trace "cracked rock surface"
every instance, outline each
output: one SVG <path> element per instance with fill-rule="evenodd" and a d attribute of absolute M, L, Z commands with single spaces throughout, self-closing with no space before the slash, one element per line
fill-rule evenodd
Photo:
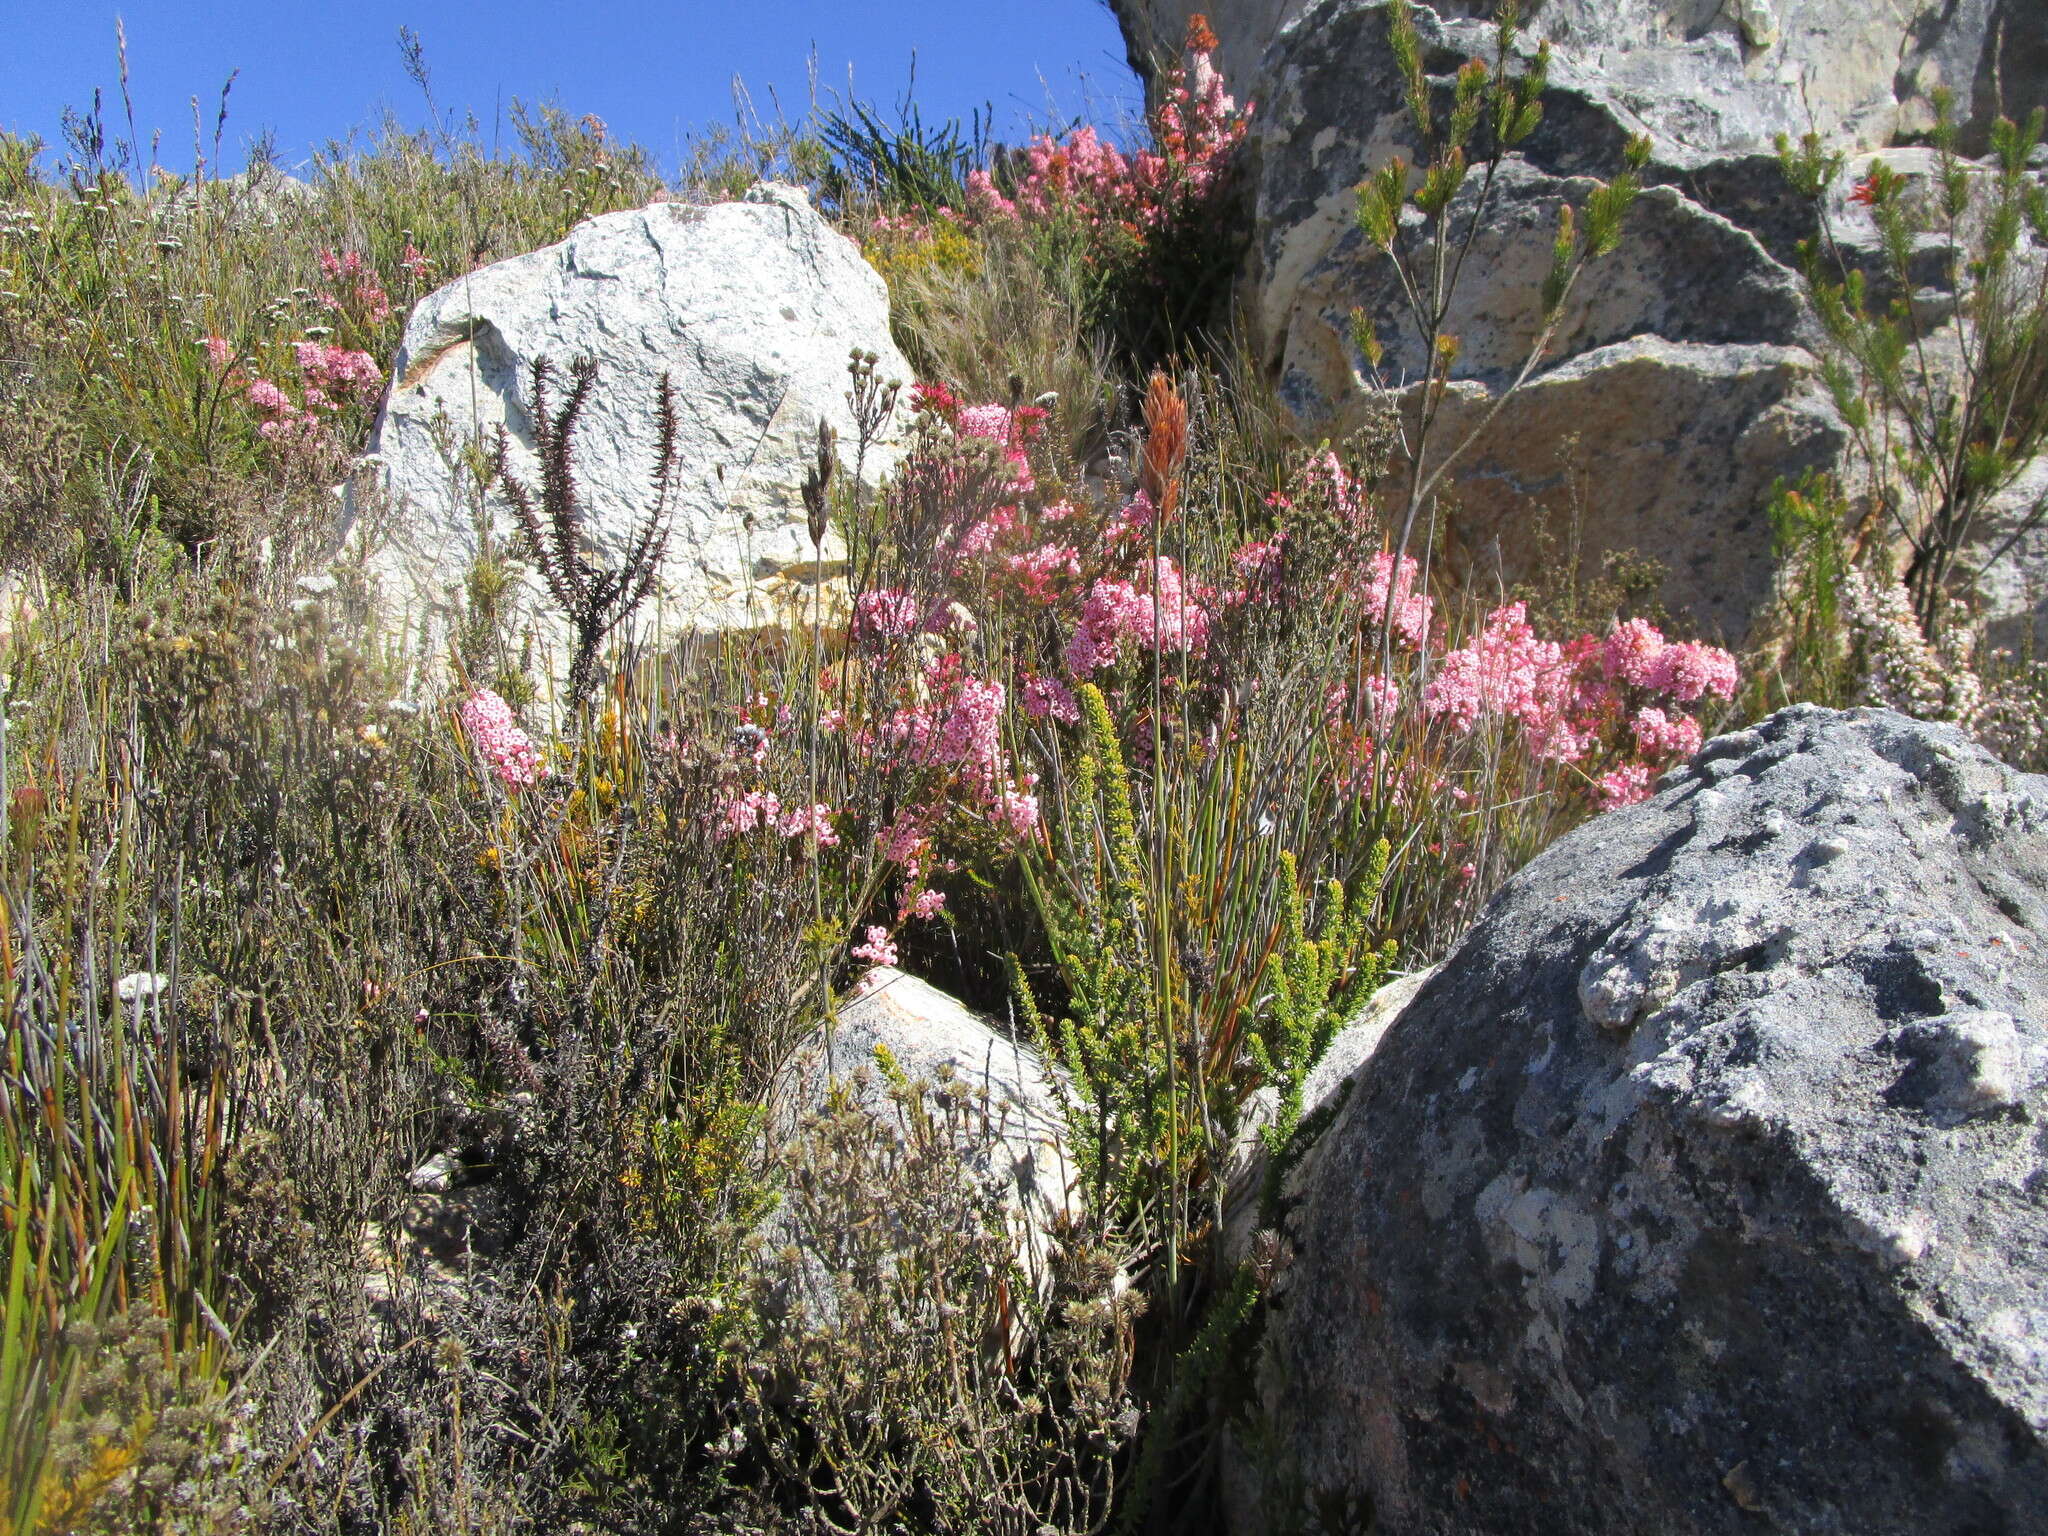
<path fill-rule="evenodd" d="M 1369 1497 L 1387 1532 L 2015 1532 L 2048 1529 L 2048 781 L 2010 771 L 1951 729 L 1872 709 L 1835 713 L 1804 706 L 1711 742 L 1646 804 L 1602 817 L 1563 840 L 1511 881 L 1357 1069 L 1346 1105 L 1289 1188 L 1285 1232 L 1294 1257 L 1277 1282 L 1259 1389 L 1278 1455 L 1264 1489 L 1237 1499 L 1240 1530 L 1257 1530 L 1298 1491 L 1316 1505 Z"/>

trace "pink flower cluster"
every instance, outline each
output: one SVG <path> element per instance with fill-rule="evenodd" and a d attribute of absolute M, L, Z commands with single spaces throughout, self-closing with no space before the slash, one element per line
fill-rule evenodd
<path fill-rule="evenodd" d="M 1249 585 L 1256 586 L 1277 575 L 1285 559 L 1286 532 L 1282 530 L 1265 539 L 1249 542 L 1237 549 L 1231 556 L 1232 565 Z"/>
<path fill-rule="evenodd" d="M 1000 821 L 1013 841 L 1023 844 L 1035 832 L 1041 817 L 1040 800 L 1033 791 L 1038 780 L 1036 774 L 1026 774 L 1020 782 L 1022 787 L 1007 788 L 999 792 L 995 806 Z"/>
<path fill-rule="evenodd" d="M 381 325 L 393 313 L 389 298 L 374 270 L 360 253 L 352 251 L 339 253 L 330 250 L 321 252 L 318 258 L 323 274 L 343 291 L 325 291 L 319 297 L 322 306 L 369 325 Z M 408 246 L 407 254 L 417 257 L 418 253 Z"/>
<path fill-rule="evenodd" d="M 1080 577 L 1082 570 L 1079 550 L 1070 544 L 1052 541 L 1003 558 L 1003 569 L 1020 594 L 1030 600 L 1043 603 L 1054 600 L 1063 582 Z"/>
<path fill-rule="evenodd" d="M 1416 589 L 1420 573 L 1419 564 L 1413 556 L 1400 556 L 1396 574 L 1396 557 L 1391 551 L 1380 551 L 1367 563 L 1365 592 L 1367 612 L 1375 624 L 1390 627 L 1394 635 L 1410 649 L 1421 650 L 1427 642 L 1434 605 L 1429 595 Z"/>
<path fill-rule="evenodd" d="M 972 787 L 982 795 L 992 794 L 1001 763 L 1000 729 L 1007 691 L 1002 683 L 969 677 L 961 679 L 927 749 L 934 761 L 960 767 Z"/>
<path fill-rule="evenodd" d="M 1686 642 L 1668 643 L 1654 626 L 1638 618 L 1617 625 L 1608 638 L 1605 653 L 1609 677 L 1689 704 L 1709 695 L 1725 699 L 1732 696 L 1740 680 L 1735 658 L 1721 648 Z"/>
<path fill-rule="evenodd" d="M 1516 602 L 1495 610 L 1474 639 L 1441 657 L 1423 695 L 1424 711 L 1467 733 L 1487 717 L 1511 719 L 1522 725 L 1530 750 L 1539 760 L 1578 763 L 1609 743 L 1640 756 L 1594 779 L 1603 806 L 1625 805 L 1645 797 L 1659 765 L 1697 752 L 1703 735 L 1697 720 L 1665 705 L 1693 704 L 1706 697 L 1731 698 L 1739 680 L 1735 659 L 1721 648 L 1689 642 L 1667 642 L 1656 627 L 1638 618 L 1617 624 L 1603 641 L 1589 635 L 1564 645 L 1540 639 L 1528 622 L 1524 605 Z"/>
<path fill-rule="evenodd" d="M 1148 652 L 1200 655 L 1206 646 L 1211 619 L 1197 591 L 1191 590 L 1173 560 L 1161 556 L 1141 578 L 1146 587 L 1121 579 L 1099 579 L 1093 584 L 1083 605 L 1080 623 L 1067 644 L 1064 658 L 1071 673 L 1081 678 L 1118 661 L 1126 643 Z"/>
<path fill-rule="evenodd" d="M 1028 717 L 1035 719 L 1050 718 L 1062 723 L 1072 724 L 1080 720 L 1079 704 L 1072 690 L 1063 682 L 1055 678 L 1033 676 L 1025 682 L 1023 690 L 1023 707 Z"/>
<path fill-rule="evenodd" d="M 1036 824 L 1035 776 L 1011 780 L 1000 733 L 1009 690 L 1000 682 L 964 674 L 958 655 L 947 655 L 927 669 L 925 701 L 904 703 L 891 713 L 868 746 L 885 753 L 900 766 L 938 770 L 947 796 L 963 790 L 965 807 L 993 812 L 1017 837 L 1027 836 Z M 929 817 L 917 812 L 899 820 L 899 838 L 909 838 L 905 848 L 922 839 Z M 889 854 L 897 863 L 913 864 L 914 857 Z"/>
<path fill-rule="evenodd" d="M 314 342 L 294 343 L 293 352 L 302 377 L 307 407 L 321 408 L 351 399 L 373 398 L 382 389 L 383 375 L 375 360 L 366 352 L 333 347 Z"/>
<path fill-rule="evenodd" d="M 873 746 L 900 767 L 923 772 L 924 784 L 916 801 L 897 818 L 883 838 L 883 856 L 917 876 L 928 864 L 931 832 L 951 810 L 961 810 L 985 825 L 997 825 L 1015 842 L 1031 837 L 1039 821 L 1035 774 L 1015 775 L 1003 745 L 1001 730 L 1009 693 L 1004 683 L 963 673 L 958 656 L 946 656 L 928 670 L 927 701 L 900 706 L 885 722 Z"/>
<path fill-rule="evenodd" d="M 300 375 L 297 399 L 272 379 L 245 373 L 234 365 L 234 354 L 227 340 L 211 334 L 201 342 L 210 364 L 229 387 L 240 388 L 251 406 L 265 418 L 257 430 L 270 441 L 322 439 L 325 418 L 351 404 L 373 400 L 382 389 L 383 373 L 371 354 L 310 341 L 293 344 L 293 353 Z"/>
<path fill-rule="evenodd" d="M 1005 197 L 987 171 L 969 173 L 966 213 L 971 221 L 1042 223 L 1073 216 L 1092 226 L 1119 229 L 1141 237 L 1204 203 L 1248 128 L 1251 106 L 1239 110 L 1213 63 L 1214 36 L 1199 16 L 1190 25 L 1188 66 L 1172 70 L 1150 124 L 1153 147 L 1127 156 L 1086 125 L 1059 139 L 1036 134 L 1022 152 L 1015 198 Z"/>
<path fill-rule="evenodd" d="M 1565 697 L 1562 648 L 1553 642 L 1539 640 L 1527 621 L 1525 604 L 1513 603 L 1495 610 L 1473 641 L 1442 656 L 1424 692 L 1424 708 L 1430 715 L 1447 717 L 1460 731 L 1470 731 L 1484 715 L 1497 715 L 1518 718 L 1525 726 L 1540 727 L 1554 719 Z"/>
<path fill-rule="evenodd" d="M 854 946 L 851 952 L 854 958 L 866 960 L 873 966 L 894 966 L 899 960 L 898 951 L 886 928 L 872 925 L 866 928 L 864 940 L 861 944 Z"/>
<path fill-rule="evenodd" d="M 1639 761 L 1630 761 L 1595 779 L 1595 791 L 1601 809 L 1610 810 L 1637 803 L 1649 797 L 1653 781 L 1653 770 L 1649 764 Z"/>
<path fill-rule="evenodd" d="M 1114 510 L 1084 513 L 1067 499 L 1039 505 L 1023 448 L 1036 436 L 1045 415 L 1041 409 L 964 404 L 942 385 L 920 384 L 911 396 L 917 410 L 955 425 L 961 438 L 1001 442 L 1017 471 L 1009 490 L 1018 499 L 977 515 L 967 514 L 938 538 L 944 576 L 962 580 L 962 595 L 1048 611 L 1068 634 L 1063 658 L 1068 673 L 1084 678 L 1117 662 L 1131 650 L 1193 656 L 1204 654 L 1215 615 L 1244 594 L 1223 594 L 1187 580 L 1174 561 L 1136 559 L 1159 515 L 1142 489 Z M 916 632 L 934 632 L 933 618 L 897 589 L 883 588 L 856 598 L 850 637 L 858 649 L 874 651 Z M 1078 712 L 1065 683 L 1033 675 L 1023 679 L 1022 703 L 1029 718 L 1078 719 Z M 968 483 L 950 472 L 947 446 L 940 440 L 928 440 L 925 449 L 907 461 L 903 472 L 944 497 L 949 487 Z M 1331 496 L 1362 499 L 1332 456 L 1322 475 Z"/>
<path fill-rule="evenodd" d="M 861 594 L 855 601 L 849 638 L 857 646 L 874 652 L 919 633 L 923 626 L 923 613 L 917 601 L 908 594 L 894 589 L 883 589 Z"/>
<path fill-rule="evenodd" d="M 541 775 L 540 751 L 531 736 L 520 727 L 508 703 L 492 689 L 476 688 L 460 707 L 460 720 L 467 739 L 502 783 L 514 790 L 537 783 Z"/>
<path fill-rule="evenodd" d="M 901 240 L 916 244 L 928 243 L 933 237 L 931 228 L 918 213 L 913 211 L 899 214 L 878 214 L 870 222 L 867 233 L 876 237 Z"/>
<path fill-rule="evenodd" d="M 819 847 L 836 847 L 841 840 L 831 823 L 832 807 L 822 802 L 786 808 L 774 793 L 756 789 L 735 797 L 726 803 L 719 817 L 718 836 L 730 838 L 762 829 L 778 833 L 786 839 L 802 838 Z"/>
<path fill-rule="evenodd" d="M 1629 724 L 1639 750 L 1647 758 L 1689 758 L 1702 745 L 1702 731 L 1697 719 L 1681 714 L 1668 715 L 1656 706 L 1646 706 L 1636 712 Z"/>
<path fill-rule="evenodd" d="M 1022 407 L 1014 411 L 998 403 L 957 408 L 952 417 L 959 435 L 995 442 L 1003 448 L 1005 457 L 1012 468 L 1015 489 L 1022 495 L 1036 488 L 1027 448 L 1036 439 L 1047 417 L 1047 411 L 1035 406 Z"/>
<path fill-rule="evenodd" d="M 1310 456 L 1298 469 L 1291 487 L 1291 493 L 1275 493 L 1267 498 L 1268 505 L 1278 510 L 1301 504 L 1314 505 L 1343 526 L 1362 530 L 1373 520 L 1364 484 L 1347 470 L 1334 451 L 1325 449 Z"/>
<path fill-rule="evenodd" d="M 966 176 L 964 209 L 937 208 L 936 218 L 973 226 L 1077 220 L 1096 230 L 1118 232 L 1139 241 L 1195 211 L 1209 199 L 1246 132 L 1253 109 L 1237 107 L 1212 60 L 1217 41 L 1202 17 L 1192 17 L 1186 41 L 1188 63 L 1169 72 L 1158 104 L 1148 118 L 1151 148 L 1127 154 L 1085 125 L 1060 138 L 1038 134 L 1014 157 L 1015 197 L 1006 196 L 991 171 L 977 168 Z M 876 217 L 869 232 L 878 239 L 924 243 L 931 235 L 918 214 Z"/>

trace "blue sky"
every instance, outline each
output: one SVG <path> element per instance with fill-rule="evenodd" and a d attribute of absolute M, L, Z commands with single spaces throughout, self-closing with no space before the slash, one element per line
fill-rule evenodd
<path fill-rule="evenodd" d="M 486 140 L 496 128 L 509 142 L 511 100 L 554 98 L 652 149 L 671 169 L 690 131 L 734 116 L 732 79 L 742 78 L 759 113 L 799 117 L 808 105 L 812 50 L 822 91 L 857 94 L 888 106 L 904 91 L 916 55 L 916 99 L 928 124 L 993 104 L 998 136 L 1016 141 L 1028 124 L 1084 116 L 1109 126 L 1134 111 L 1137 97 L 1114 20 L 1102 0 L 977 0 L 927 5 L 913 0 L 345 0 L 309 3 L 293 0 L 0 0 L 0 128 L 58 142 L 62 109 L 89 107 L 96 85 L 124 138 L 115 45 L 116 17 L 125 22 L 130 83 L 141 141 L 161 130 L 160 161 L 176 171 L 191 167 L 195 94 L 209 142 L 221 84 L 236 67 L 221 158 L 238 170 L 246 144 L 271 127 L 286 166 L 302 163 L 310 149 L 392 110 L 411 126 L 425 122 L 426 105 L 401 65 L 398 30 L 407 25 L 419 34 L 442 112 L 473 113 Z"/>

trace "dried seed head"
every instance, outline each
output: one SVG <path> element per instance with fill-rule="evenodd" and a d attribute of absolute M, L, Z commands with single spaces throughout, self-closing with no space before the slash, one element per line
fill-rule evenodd
<path fill-rule="evenodd" d="M 1163 372 L 1154 371 L 1148 384 L 1143 409 L 1146 438 L 1141 460 L 1140 485 L 1161 518 L 1172 513 L 1180 490 L 1179 475 L 1188 447 L 1188 421 L 1186 404 Z"/>
<path fill-rule="evenodd" d="M 818 427 L 816 450 L 813 465 L 807 473 L 802 486 L 802 495 L 808 516 L 808 531 L 815 550 L 821 548 L 828 525 L 829 490 L 837 463 L 836 454 L 837 432 L 830 424 L 821 420 Z"/>

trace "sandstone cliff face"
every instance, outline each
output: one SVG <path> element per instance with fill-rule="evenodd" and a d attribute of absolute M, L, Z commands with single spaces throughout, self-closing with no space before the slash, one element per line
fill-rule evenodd
<path fill-rule="evenodd" d="M 1665 132 L 1703 149 L 1768 148 L 1773 131 L 1815 127 L 1846 144 L 1876 146 L 1927 126 L 1931 90 L 1945 85 L 1977 120 L 1988 119 L 2003 85 L 2010 113 L 2048 76 L 2048 13 L 2028 0 L 1536 0 L 1525 5 L 1527 30 L 1604 78 L 1615 100 Z M 1138 72 L 1177 49 L 1191 14 L 1206 13 L 1219 38 L 1218 63 L 1241 94 L 1259 95 L 1261 60 L 1284 28 L 1314 8 L 1310 0 L 1111 0 Z M 1486 19 L 1495 11 L 1494 0 L 1446 0 L 1433 8 L 1446 19 Z"/>
<path fill-rule="evenodd" d="M 1649 803 L 1600 818 L 1554 846 L 1501 891 L 1467 939 L 1371 1046 L 1335 1122 L 1288 1183 L 1284 1235 L 1293 1257 L 1277 1282 L 1260 1387 L 1274 1454 L 1235 1494 L 1240 1531 L 1262 1531 L 1299 1494 L 1314 1504 L 1369 1499 L 1385 1532 L 2024 1532 L 2048 1525 L 2048 1013 L 2048 779 L 2010 772 L 1954 732 L 1882 711 L 1827 712 L 1806 706 L 1710 744 Z"/>
<path fill-rule="evenodd" d="M 1771 557 L 1764 508 L 1772 482 L 1809 468 L 1844 469 L 1848 440 L 1819 381 L 1793 253 L 1816 220 L 1785 182 L 1770 144 L 1815 122 L 1844 148 L 1882 144 L 1925 123 L 1925 92 L 1946 81 L 1987 114 L 1995 81 L 2012 111 L 2048 96 L 2048 10 L 1991 4 L 1732 6 L 1550 0 L 1531 16 L 1530 41 L 1548 36 L 1556 49 L 1542 127 L 1511 156 L 1475 241 L 1451 328 L 1463 343 L 1445 435 L 1454 440 L 1485 416 L 1536 332 L 1536 301 L 1560 203 L 1583 203 L 1591 177 L 1613 176 L 1629 135 L 1648 134 L 1654 153 L 1623 247 L 1582 278 L 1539 383 L 1509 404 L 1456 475 L 1442 558 L 1465 580 L 1523 580 L 1542 556 L 1531 508 L 1577 519 L 1587 549 L 1633 549 L 1670 569 L 1663 600 L 1729 641 L 1740 641 L 1770 585 Z M 1307 437 L 1342 435 L 1371 409 L 1349 333 L 1351 312 L 1362 308 L 1390 353 L 1385 373 L 1396 388 L 1422 371 L 1392 267 L 1354 227 L 1352 188 L 1396 154 L 1417 158 L 1388 52 L 1385 7 L 1365 0 L 1256 1 L 1212 14 L 1234 84 L 1258 101 L 1243 191 L 1254 235 L 1240 286 L 1252 342 L 1296 427 Z M 1490 5 L 1458 0 L 1417 16 L 1431 74 L 1444 82 L 1465 58 L 1493 54 Z M 1133 0 L 1119 8 L 1134 43 L 1181 25 L 1182 10 Z M 2024 589 L 2010 580 L 1992 595 L 2009 629 L 2048 629 Z M 1833 211 L 1851 259 L 1874 258 L 1875 230 L 1841 201 Z M 1925 151 L 1869 150 L 1911 174 Z M 2014 569 L 2042 564 L 2048 553 L 2028 548 Z M 1924 302 L 1943 302 L 1932 262 Z"/>

